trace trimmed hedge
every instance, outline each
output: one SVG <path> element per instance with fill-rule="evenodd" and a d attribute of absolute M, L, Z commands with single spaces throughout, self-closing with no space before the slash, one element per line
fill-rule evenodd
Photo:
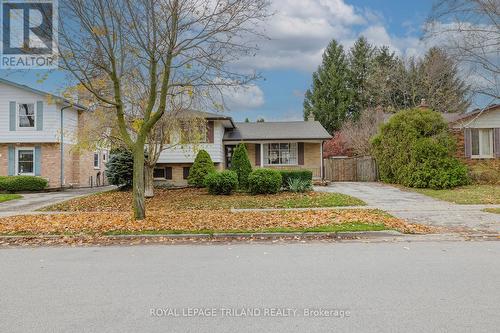
<path fill-rule="evenodd" d="M 9 176 L 5 177 L 0 177 L 0 190 L 11 192 L 28 191 L 38 191 L 42 190 L 46 188 L 48 184 L 47 180 L 43 178 L 35 176 Z"/>
<path fill-rule="evenodd" d="M 372 141 L 374 156 L 378 164 L 380 177 L 382 181 L 411 187 L 422 188 L 443 189 L 469 184 L 467 167 L 455 157 L 456 144 L 448 131 L 448 126 L 440 114 L 431 110 L 413 109 L 399 112 L 390 118 L 389 122 L 383 125 Z"/>
<path fill-rule="evenodd" d="M 194 162 L 189 171 L 188 184 L 197 187 L 204 187 L 204 180 L 207 175 L 216 171 L 214 164 L 208 152 L 204 150 L 200 150 L 197 155 Z"/>
<path fill-rule="evenodd" d="M 313 176 L 312 171 L 308 170 L 279 170 L 280 173 L 282 177 L 282 187 L 287 188 L 289 187 L 289 184 L 292 179 L 299 179 L 305 182 L 309 182 L 312 183 L 312 178 Z"/>
<path fill-rule="evenodd" d="M 239 188 L 244 190 L 248 188 L 248 176 L 252 171 L 251 163 L 250 162 L 245 144 L 240 143 L 235 149 L 232 157 L 231 164 L 231 169 L 237 173 L 238 177 Z"/>
<path fill-rule="evenodd" d="M 251 173 L 248 178 L 249 186 L 249 191 L 253 194 L 274 194 L 280 191 L 282 184 L 282 177 L 279 171 L 271 169 L 257 169 Z"/>
<path fill-rule="evenodd" d="M 220 172 L 214 172 L 207 175 L 204 180 L 204 186 L 207 187 L 209 193 L 216 195 L 229 195 L 237 188 L 238 184 L 238 175 L 233 171 L 227 170 Z"/>

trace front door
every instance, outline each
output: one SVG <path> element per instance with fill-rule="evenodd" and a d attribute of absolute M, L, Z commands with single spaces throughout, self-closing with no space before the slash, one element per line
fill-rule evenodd
<path fill-rule="evenodd" d="M 225 148 L 225 163 L 226 169 L 230 169 L 231 167 L 231 162 L 233 153 L 236 146 L 237 145 L 226 145 Z"/>

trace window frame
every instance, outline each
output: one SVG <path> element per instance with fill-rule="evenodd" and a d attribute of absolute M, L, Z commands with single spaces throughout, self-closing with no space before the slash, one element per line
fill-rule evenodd
<path fill-rule="evenodd" d="M 494 158 L 494 154 L 493 147 L 494 149 L 493 136 L 493 129 L 491 128 L 471 128 L 471 136 L 470 134 L 471 142 L 470 141 L 471 149 L 471 158 L 474 159 L 489 159 Z M 488 155 L 483 154 L 482 150 L 483 144 L 483 135 L 480 133 L 487 131 L 488 131 L 489 136 L 490 150 L 490 154 Z M 474 130 L 478 131 L 478 135 L 479 153 L 478 155 L 474 155 L 472 150 L 473 144 L 473 135 L 472 131 L 476 131 Z"/>
<path fill-rule="evenodd" d="M 18 175 L 35 176 L 35 147 L 16 147 L 15 152 L 15 174 Z M 19 151 L 31 151 L 32 153 L 33 158 L 32 160 L 33 166 L 32 170 L 34 170 L 30 173 L 20 173 L 19 162 Z"/>
<path fill-rule="evenodd" d="M 298 142 L 270 142 L 264 144 L 263 158 L 264 159 L 263 164 L 265 166 L 279 166 L 277 167 L 284 166 L 299 166 L 299 161 Z M 270 163 L 269 154 L 270 150 L 277 150 L 275 149 L 271 149 L 271 144 L 278 144 L 278 157 L 279 163 Z M 288 159 L 294 161 L 291 163 L 282 163 L 282 150 L 286 151 L 280 147 L 283 144 L 288 144 L 288 151 L 290 155 Z"/>
<path fill-rule="evenodd" d="M 156 180 L 164 180 L 168 179 L 165 177 L 167 176 L 166 167 L 155 167 L 153 170 L 153 179 Z M 155 177 L 154 175 L 156 170 L 163 170 L 163 177 Z"/>
<path fill-rule="evenodd" d="M 101 168 L 101 157 L 99 152 L 94 152 L 93 155 L 93 166 L 95 170 L 100 170 Z M 95 157 L 97 156 L 97 167 L 96 165 L 96 161 Z"/>
<path fill-rule="evenodd" d="M 36 118 L 37 112 L 37 103 L 34 101 L 31 102 L 25 101 L 21 102 L 16 102 L 16 129 L 19 130 L 23 131 L 23 130 L 27 131 L 36 130 L 37 126 L 37 116 Z M 33 106 L 34 114 L 33 112 L 34 121 L 34 125 L 29 127 L 26 127 L 20 126 L 20 118 L 21 114 L 19 109 L 21 104 L 32 104 Z"/>

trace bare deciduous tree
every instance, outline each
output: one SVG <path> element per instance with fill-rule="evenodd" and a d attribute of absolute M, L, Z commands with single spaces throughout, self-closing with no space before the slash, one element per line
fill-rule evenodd
<path fill-rule="evenodd" d="M 425 34 L 426 39 L 435 39 L 446 46 L 447 51 L 464 64 L 470 72 L 469 79 L 474 82 L 474 91 L 497 100 L 500 96 L 500 1 L 496 0 L 443 0 L 436 3 L 426 25 Z"/>
<path fill-rule="evenodd" d="M 144 180 L 144 151 L 151 131 L 168 110 L 169 102 L 183 96 L 209 96 L 225 87 L 245 84 L 255 78 L 255 74 L 242 74 L 230 69 L 228 64 L 239 57 L 253 52 L 256 48 L 250 36 L 259 36 L 256 24 L 266 17 L 267 0 L 60 0 L 61 22 L 59 42 L 60 64 L 105 107 L 113 110 L 116 115 L 116 123 L 121 139 L 132 150 L 134 157 L 133 202 L 135 219 L 145 219 Z"/>

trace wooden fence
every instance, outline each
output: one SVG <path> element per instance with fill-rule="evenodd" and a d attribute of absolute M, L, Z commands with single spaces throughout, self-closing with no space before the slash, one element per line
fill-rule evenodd
<path fill-rule="evenodd" d="M 378 171 L 376 162 L 372 157 L 368 156 L 369 157 L 347 158 L 332 158 L 324 160 L 325 179 L 331 181 L 378 181 Z"/>

